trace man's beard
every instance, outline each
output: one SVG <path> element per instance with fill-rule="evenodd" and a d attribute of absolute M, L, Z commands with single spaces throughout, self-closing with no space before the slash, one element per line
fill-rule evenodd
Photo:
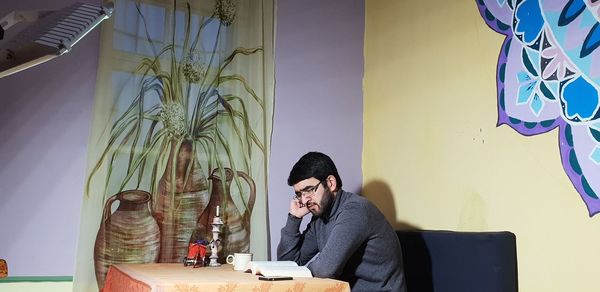
<path fill-rule="evenodd" d="M 328 188 L 324 187 L 324 191 L 323 195 L 321 199 L 317 204 L 319 208 L 320 209 L 316 210 L 309 209 L 313 216 L 318 218 L 320 217 L 327 212 L 330 208 L 334 198 L 333 192 L 328 189 Z"/>

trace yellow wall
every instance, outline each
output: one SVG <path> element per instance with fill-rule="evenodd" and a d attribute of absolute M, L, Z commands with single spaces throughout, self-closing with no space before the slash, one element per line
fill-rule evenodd
<path fill-rule="evenodd" d="M 509 230 L 517 235 L 519 281 L 520 291 L 592 291 L 598 289 L 596 263 L 600 261 L 600 228 L 599 216 L 590 219 L 585 205 L 564 172 L 559 157 L 557 130 L 537 136 L 525 137 L 505 125 L 496 128 L 497 115 L 495 73 L 498 54 L 503 37 L 487 27 L 479 14 L 474 0 L 433 1 L 411 0 L 366 0 L 364 103 L 363 194 L 377 204 L 397 229 L 406 225 L 426 229 L 442 229 L 468 231 Z"/>

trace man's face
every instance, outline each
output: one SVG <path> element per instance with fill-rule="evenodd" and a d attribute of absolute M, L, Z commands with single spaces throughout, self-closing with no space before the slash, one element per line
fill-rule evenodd
<path fill-rule="evenodd" d="M 334 194 L 329 185 L 328 178 L 321 182 L 317 179 L 313 177 L 312 178 L 306 179 L 299 182 L 293 186 L 296 195 L 300 194 L 300 200 L 315 217 L 320 217 L 325 211 L 329 209 L 333 201 Z"/>

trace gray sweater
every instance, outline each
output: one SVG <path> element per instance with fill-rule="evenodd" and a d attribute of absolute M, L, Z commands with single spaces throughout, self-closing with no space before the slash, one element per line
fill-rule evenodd
<path fill-rule="evenodd" d="M 292 260 L 303 266 L 309 262 L 308 267 L 315 277 L 340 279 L 349 282 L 353 291 L 387 291 L 402 292 L 406 291 L 400 243 L 394 230 L 379 210 L 365 198 L 351 193 L 340 190 L 336 195 L 331 209 L 320 218 L 313 217 L 303 234 L 299 230 L 301 220 L 292 215 L 288 215 L 287 223 L 281 231 L 281 240 L 278 246 L 277 253 L 278 260 Z"/>

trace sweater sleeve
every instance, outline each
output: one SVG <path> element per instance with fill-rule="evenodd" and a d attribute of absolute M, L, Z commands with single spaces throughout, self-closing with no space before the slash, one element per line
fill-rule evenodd
<path fill-rule="evenodd" d="M 304 265 L 318 252 L 318 248 L 315 234 L 312 222 L 308 224 L 307 228 L 301 235 L 299 229 L 302 219 L 289 214 L 286 224 L 281 231 L 281 238 L 277 250 L 277 260 L 280 261 L 286 261 L 284 260 L 294 261 L 300 265 Z"/>
<path fill-rule="evenodd" d="M 326 243 L 316 259 L 310 263 L 308 267 L 315 277 L 328 278 L 339 278 L 350 257 L 356 252 L 369 236 L 369 218 L 367 209 L 362 205 L 358 203 L 349 203 L 338 216 Z"/>

